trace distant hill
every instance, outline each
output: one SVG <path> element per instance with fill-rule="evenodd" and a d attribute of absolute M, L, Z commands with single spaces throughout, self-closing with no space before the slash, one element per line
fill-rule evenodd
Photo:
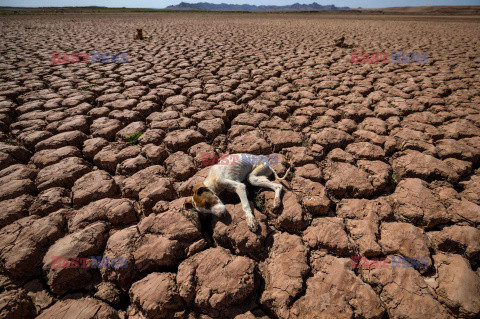
<path fill-rule="evenodd" d="M 386 8 L 364 9 L 358 9 L 364 13 L 376 13 L 401 14 L 426 15 L 430 14 L 435 15 L 480 15 L 480 6 L 418 6 L 416 7 L 390 7 Z"/>
<path fill-rule="evenodd" d="M 254 12 L 275 11 L 310 11 L 333 10 L 338 10 L 349 9 L 349 7 L 337 7 L 334 5 L 321 5 L 315 2 L 308 4 L 303 4 L 295 3 L 291 5 L 280 6 L 270 5 L 259 5 L 261 6 L 244 4 L 243 5 L 220 3 L 222 4 L 216 4 L 204 2 L 194 3 L 190 3 L 182 2 L 179 4 L 166 7 L 165 9 L 170 10 L 191 10 L 214 11 L 250 11 Z"/>
<path fill-rule="evenodd" d="M 359 8 L 337 7 L 334 5 L 321 5 L 315 2 L 311 4 L 302 4 L 296 3 L 291 5 L 281 6 L 271 6 L 241 5 L 201 3 L 188 3 L 182 2 L 175 6 L 170 6 L 164 9 L 144 8 L 114 8 L 98 6 L 70 7 L 12 7 L 0 6 L 0 15 L 25 14 L 49 14 L 86 13 L 90 14 L 148 12 L 179 11 L 203 11 L 207 12 L 224 11 L 265 12 L 324 12 L 338 14 L 362 15 L 363 16 L 376 15 L 384 16 L 382 15 L 435 16 L 469 16 L 473 17 L 480 16 L 480 6 L 430 6 L 408 7 L 370 8 Z"/>

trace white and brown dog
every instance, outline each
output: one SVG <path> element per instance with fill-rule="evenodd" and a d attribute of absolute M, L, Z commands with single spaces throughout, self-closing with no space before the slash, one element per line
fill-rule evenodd
<path fill-rule="evenodd" d="M 222 158 L 221 162 L 211 167 L 207 176 L 203 182 L 194 186 L 193 191 L 193 196 L 185 201 L 184 208 L 193 208 L 200 212 L 212 214 L 220 218 L 224 216 L 226 212 L 225 206 L 217 195 L 224 190 L 228 190 L 236 192 L 240 199 L 242 208 L 246 215 L 246 220 L 250 230 L 254 233 L 258 228 L 258 223 L 253 214 L 247 197 L 246 186 L 243 182 L 247 178 L 251 185 L 268 188 L 275 191 L 274 206 L 275 210 L 281 205 L 281 192 L 283 188 L 281 184 L 274 183 L 267 178 L 273 174 L 276 180 L 284 180 L 290 170 L 289 168 L 282 178 L 279 178 L 276 172 L 270 165 L 268 158 L 262 155 L 240 154 L 232 154 Z"/>

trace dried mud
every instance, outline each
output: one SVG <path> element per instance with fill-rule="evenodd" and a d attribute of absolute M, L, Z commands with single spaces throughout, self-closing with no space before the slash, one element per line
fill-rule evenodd
<path fill-rule="evenodd" d="M 302 14 L 165 13 L 161 14 L 50 15 L 6 16 L 1 18 L 0 73 L 0 318 L 313 318 L 478 318 L 480 311 L 480 77 L 480 24 L 475 20 L 439 21 L 432 19 L 338 17 Z M 272 210 L 273 192 L 249 187 L 249 195 L 260 230 L 250 233 L 236 195 L 223 194 L 229 214 L 221 220 L 181 209 L 185 199 L 209 170 L 202 163 L 204 153 L 219 155 L 236 152 L 279 155 L 275 169 L 280 176 L 290 168 L 279 212 Z M 351 63 L 351 52 L 429 52 L 429 63 Z M 51 51 L 128 53 L 128 62 L 51 64 Z M 92 256 L 105 260 L 127 259 L 124 267 L 78 265 Z M 396 267 L 388 262 L 399 257 L 409 260 L 427 259 L 425 267 Z M 387 261 L 354 267 L 352 256 Z M 133 41 L 135 29 L 142 27 L 149 40 Z M 334 41 L 343 35 L 351 48 L 334 47 Z M 68 258 L 72 263 L 54 264 L 57 257 Z"/>

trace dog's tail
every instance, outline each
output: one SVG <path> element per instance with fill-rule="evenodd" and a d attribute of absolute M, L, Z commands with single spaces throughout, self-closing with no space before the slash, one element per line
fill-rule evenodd
<path fill-rule="evenodd" d="M 275 170 L 272 169 L 274 173 L 275 179 L 275 180 L 282 181 L 285 179 L 290 171 L 290 169 L 289 167 L 283 177 L 280 178 L 275 171 Z"/>

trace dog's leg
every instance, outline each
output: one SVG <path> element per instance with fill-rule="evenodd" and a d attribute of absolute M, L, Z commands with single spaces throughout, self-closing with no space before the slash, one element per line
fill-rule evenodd
<path fill-rule="evenodd" d="M 275 191 L 275 195 L 273 209 L 279 209 L 281 202 L 281 192 L 283 188 L 281 184 L 274 183 L 266 178 L 272 174 L 276 175 L 275 171 L 268 165 L 263 165 L 254 169 L 250 174 L 248 178 L 249 181 L 252 185 L 267 188 Z"/>
<path fill-rule="evenodd" d="M 252 211 L 247 197 L 246 188 L 245 184 L 232 180 L 224 180 L 223 183 L 229 188 L 235 191 L 239 197 L 241 202 L 243 211 L 245 212 L 247 225 L 252 232 L 256 232 L 259 226 L 254 216 Z"/>

